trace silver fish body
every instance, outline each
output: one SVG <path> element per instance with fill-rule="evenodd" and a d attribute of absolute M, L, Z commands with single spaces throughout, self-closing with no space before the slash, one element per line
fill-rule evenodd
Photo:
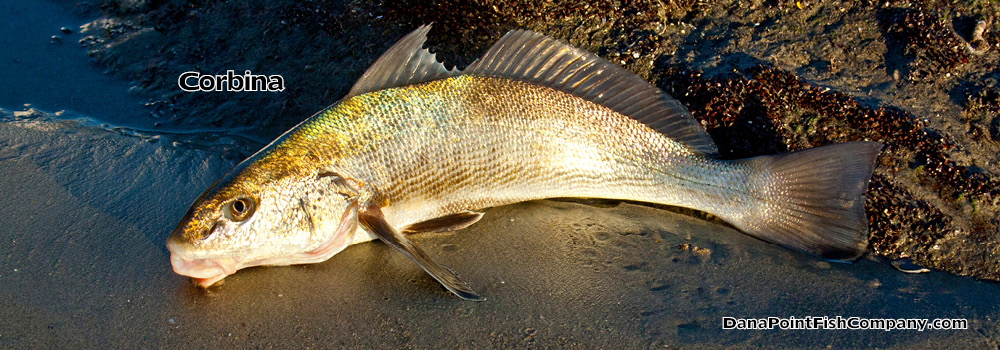
<path fill-rule="evenodd" d="M 757 188 L 746 183 L 750 169 L 743 164 L 709 159 L 693 153 L 686 147 L 629 118 L 604 107 L 552 89 L 508 79 L 464 75 L 403 88 L 389 89 L 355 97 L 332 108 L 313 121 L 319 130 L 331 130 L 358 142 L 347 146 L 358 151 L 343 158 L 341 150 L 321 151 L 337 172 L 379 189 L 388 203 L 383 209 L 390 223 L 399 227 L 464 210 L 474 210 L 535 199 L 561 197 L 606 198 L 678 205 L 711 212 L 729 217 L 745 212 L 745 205 L 756 203 Z M 364 110 L 361 116 L 349 115 L 356 110 Z"/>
<path fill-rule="evenodd" d="M 864 215 L 864 194 L 880 144 L 859 141 L 786 154 L 731 161 L 713 158 L 714 144 L 683 107 L 653 87 L 605 61 L 538 34 L 522 31 L 512 32 L 464 72 L 446 71 L 420 48 L 428 28 L 424 26 L 402 40 L 374 64 L 345 99 L 311 117 L 244 162 L 199 198 L 168 240 L 175 272 L 194 277 L 205 287 L 243 267 L 321 262 L 351 244 L 378 238 L 402 251 L 455 294 L 471 300 L 480 298 L 447 269 L 436 264 L 402 235 L 407 232 L 455 230 L 475 223 L 484 208 L 542 198 L 570 197 L 618 199 L 682 206 L 711 213 L 753 236 L 834 259 L 850 259 L 863 252 L 867 243 L 867 221 Z"/>

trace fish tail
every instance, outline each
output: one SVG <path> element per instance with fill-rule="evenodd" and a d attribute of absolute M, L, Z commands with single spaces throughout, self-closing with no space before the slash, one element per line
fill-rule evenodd
<path fill-rule="evenodd" d="M 865 196 L 876 159 L 884 145 L 876 142 L 852 142 L 813 148 L 785 154 L 758 157 L 737 161 L 749 166 L 752 174 L 749 182 L 761 200 L 756 201 L 736 219 L 729 221 L 748 234 L 781 245 L 810 252 L 831 260 L 852 260 L 865 252 L 868 241 L 868 222 L 865 212 Z"/>

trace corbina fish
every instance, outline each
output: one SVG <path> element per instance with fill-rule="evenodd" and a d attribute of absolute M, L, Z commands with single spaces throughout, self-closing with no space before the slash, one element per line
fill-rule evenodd
<path fill-rule="evenodd" d="M 482 217 L 484 208 L 537 199 L 567 197 L 627 200 L 685 207 L 711 213 L 754 237 L 835 260 L 851 260 L 866 251 L 868 226 L 864 210 L 866 188 L 882 145 L 875 142 L 854 142 L 818 147 L 791 153 L 738 160 L 720 160 L 713 140 L 682 104 L 639 77 L 595 55 L 532 31 L 514 30 L 504 36 L 479 59 L 461 71 L 446 69 L 423 45 L 430 27 L 423 26 L 398 41 L 369 68 L 344 98 L 296 126 L 233 169 L 197 199 L 167 240 L 173 270 L 207 287 L 242 268 L 263 265 L 285 265 L 323 262 L 350 245 L 378 238 L 412 259 L 450 291 L 465 299 L 483 300 L 451 270 L 438 264 L 407 238 L 407 233 L 452 231 L 470 226 Z"/>

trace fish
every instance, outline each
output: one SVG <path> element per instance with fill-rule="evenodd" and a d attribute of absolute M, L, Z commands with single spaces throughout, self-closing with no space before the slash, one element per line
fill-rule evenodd
<path fill-rule="evenodd" d="M 851 261 L 867 251 L 868 223 L 864 210 L 867 186 L 883 144 L 866 140 L 827 145 L 786 153 L 734 160 L 721 159 L 713 139 L 682 103 L 638 76 L 598 56 L 542 34 L 526 30 L 511 30 L 464 70 L 448 69 L 424 46 L 430 26 L 425 24 L 399 40 L 374 62 L 342 99 L 301 122 L 228 172 L 196 199 L 166 241 L 173 270 L 206 288 L 245 267 L 321 263 L 354 243 L 380 240 L 412 260 L 450 292 L 465 300 L 485 300 L 452 270 L 436 262 L 406 236 L 418 232 L 451 232 L 471 226 L 482 218 L 487 208 L 546 198 L 589 198 L 631 201 L 685 207 L 712 214 L 752 237 L 834 261 Z"/>

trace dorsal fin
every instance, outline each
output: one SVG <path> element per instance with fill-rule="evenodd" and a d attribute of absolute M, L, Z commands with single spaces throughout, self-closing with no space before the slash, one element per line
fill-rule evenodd
<path fill-rule="evenodd" d="M 384 89 L 420 83 L 456 75 L 460 72 L 456 70 L 447 70 L 444 65 L 436 60 L 436 55 L 423 48 L 430 25 L 424 25 L 405 36 L 392 46 L 375 61 L 354 85 L 344 99 L 358 95 Z"/>
<path fill-rule="evenodd" d="M 512 30 L 505 35 L 480 58 L 467 67 L 462 73 L 501 77 L 525 81 L 553 88 L 591 101 L 633 118 L 700 153 L 710 156 L 718 156 L 718 149 L 703 127 L 680 102 L 636 75 L 595 55 L 541 34 L 525 30 Z"/>

